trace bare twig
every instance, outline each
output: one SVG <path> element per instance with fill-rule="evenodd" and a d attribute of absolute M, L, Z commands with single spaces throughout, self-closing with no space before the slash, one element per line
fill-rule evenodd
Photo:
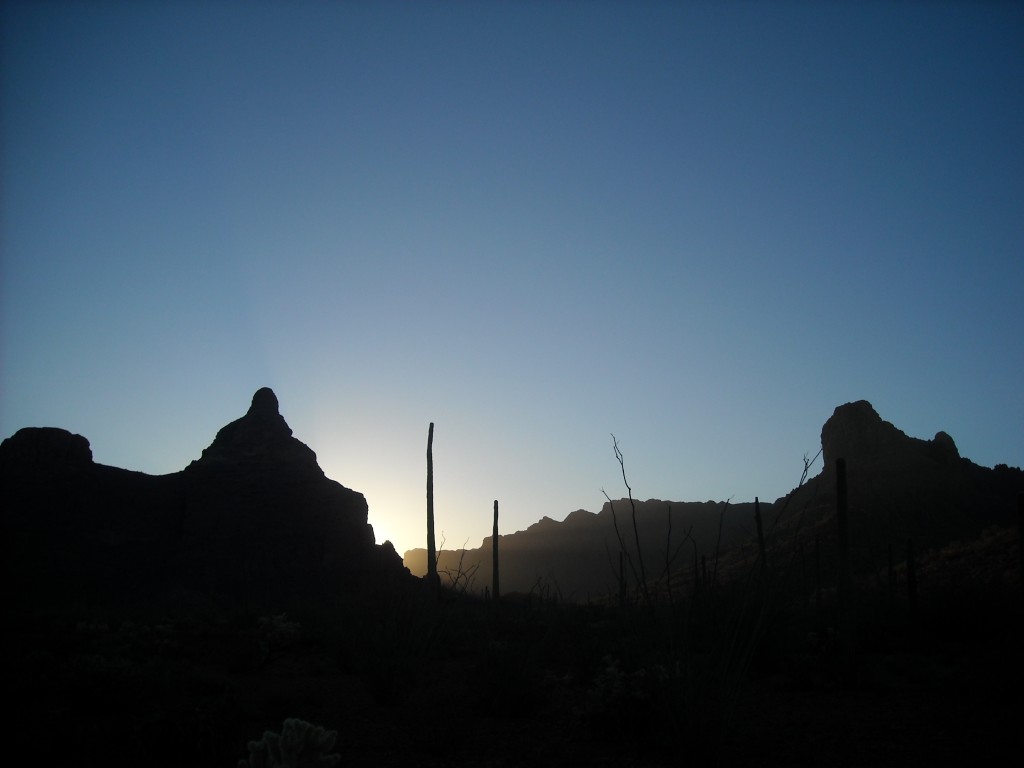
<path fill-rule="evenodd" d="M 628 481 L 624 465 L 624 458 L 613 433 L 612 435 L 614 451 L 621 469 L 622 477 L 628 493 L 628 497 L 630 504 L 634 538 L 637 549 L 637 557 L 640 569 L 641 581 L 641 585 L 649 603 L 649 596 L 647 596 L 647 584 L 646 573 L 638 529 L 635 503 L 632 494 L 632 489 Z"/>
<path fill-rule="evenodd" d="M 614 452 L 620 467 L 623 480 L 627 490 L 630 505 L 633 530 L 639 568 L 639 583 L 646 602 L 650 606 L 650 598 L 645 567 L 638 529 L 635 501 L 632 495 L 632 489 L 628 481 L 624 464 L 624 457 L 618 445 L 617 438 L 612 434 Z"/>
<path fill-rule="evenodd" d="M 444 574 L 448 578 L 451 589 L 458 593 L 465 593 L 471 585 L 476 572 L 479 567 L 479 563 L 475 563 L 471 568 L 466 569 L 464 566 L 464 559 L 466 552 L 467 539 L 460 551 L 459 558 L 456 569 L 441 569 L 439 572 Z M 444 540 L 442 531 L 442 548 Z"/>
<path fill-rule="evenodd" d="M 614 503 L 606 491 L 602 488 L 602 492 L 609 504 L 616 536 L 619 545 L 620 561 L 618 574 L 619 592 L 621 598 L 625 591 L 624 576 L 622 566 L 622 559 L 624 558 L 628 564 L 635 580 L 640 581 L 636 568 L 627 548 L 617 522 L 617 515 L 615 511 Z"/>

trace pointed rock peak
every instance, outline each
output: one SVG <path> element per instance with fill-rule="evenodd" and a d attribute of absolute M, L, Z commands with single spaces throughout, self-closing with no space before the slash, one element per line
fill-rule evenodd
<path fill-rule="evenodd" d="M 286 437 L 292 435 L 292 431 L 279 411 L 279 402 L 273 390 L 267 387 L 263 387 L 254 393 L 251 404 L 245 416 L 224 428 L 223 432 L 230 427 L 234 431 L 239 431 L 252 437 L 256 431 Z M 233 425 L 246 425 L 237 427 Z"/>
<path fill-rule="evenodd" d="M 245 416 L 226 426 L 218 434 L 217 439 L 226 438 L 249 440 L 256 439 L 262 441 L 286 438 L 292 436 L 292 431 L 279 411 L 279 400 L 271 388 L 263 387 L 254 393 L 249 409 Z"/>
<path fill-rule="evenodd" d="M 279 416 L 279 402 L 273 390 L 268 387 L 263 387 L 254 393 L 247 416 L 268 417 Z"/>
<path fill-rule="evenodd" d="M 938 431 L 933 439 L 933 443 L 939 451 L 941 455 L 959 459 L 960 455 L 954 440 L 949 434 L 944 431 Z"/>
<path fill-rule="evenodd" d="M 228 424 L 219 430 L 212 444 L 203 451 L 202 458 L 196 463 L 205 465 L 217 462 L 246 462 L 270 460 L 306 464 L 319 470 L 314 452 L 306 445 L 293 437 L 291 429 L 279 411 L 279 401 L 271 388 L 264 387 L 255 392 L 246 415 Z"/>

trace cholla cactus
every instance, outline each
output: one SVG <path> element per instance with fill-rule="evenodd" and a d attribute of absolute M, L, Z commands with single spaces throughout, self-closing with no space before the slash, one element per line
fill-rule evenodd
<path fill-rule="evenodd" d="M 334 745 L 337 735 L 337 731 L 327 731 L 323 728 L 297 718 L 289 718 L 284 721 L 281 733 L 266 731 L 260 741 L 252 741 L 248 743 L 249 759 L 239 761 L 239 768 L 328 768 L 340 761 L 340 754 L 326 754 Z"/>

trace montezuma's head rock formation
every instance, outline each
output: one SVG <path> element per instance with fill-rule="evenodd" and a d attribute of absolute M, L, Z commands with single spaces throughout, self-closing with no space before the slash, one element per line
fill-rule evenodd
<path fill-rule="evenodd" d="M 856 462 L 873 466 L 882 466 L 896 464 L 898 469 L 906 469 L 905 464 L 915 458 L 953 464 L 961 458 L 952 436 L 940 430 L 931 442 L 909 437 L 889 422 L 883 420 L 868 401 L 862 400 L 838 406 L 822 427 L 821 442 L 825 467 L 833 466 L 837 458 L 852 459 Z"/>
<path fill-rule="evenodd" d="M 246 414 L 220 429 L 200 458 L 178 473 L 154 476 L 94 463 L 87 439 L 58 428 L 25 428 L 0 444 L 3 549 L 10 582 L 24 601 L 45 604 L 112 602 L 162 604 L 211 602 L 226 609 L 275 611 L 396 585 L 410 578 L 390 543 L 376 546 L 364 496 L 325 476 L 310 448 L 293 436 L 272 389 L 258 389 Z"/>
<path fill-rule="evenodd" d="M 953 437 L 941 430 L 930 440 L 911 437 L 881 418 L 870 403 L 863 400 L 839 405 L 821 429 L 823 467 L 821 473 L 777 502 L 794 527 L 801 526 L 805 537 L 834 535 L 832 516 L 836 507 L 837 460 L 844 460 L 848 492 L 849 520 L 853 538 L 861 543 L 862 550 L 853 555 L 867 557 L 870 552 L 885 552 L 889 545 L 901 547 L 912 538 L 918 547 L 938 546 L 950 541 L 972 539 L 988 526 L 1013 523 L 1017 495 L 1024 490 L 1024 472 L 1001 464 L 993 468 L 980 466 L 961 456 Z"/>

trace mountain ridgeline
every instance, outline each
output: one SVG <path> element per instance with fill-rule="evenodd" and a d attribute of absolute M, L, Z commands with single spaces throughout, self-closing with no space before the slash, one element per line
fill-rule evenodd
<path fill-rule="evenodd" d="M 667 569 L 674 572 L 693 565 L 694 557 L 717 550 L 727 550 L 750 538 L 754 529 L 754 503 L 730 504 L 722 502 L 671 502 L 654 499 L 643 501 L 625 498 L 605 503 L 597 514 L 577 509 L 560 522 L 545 517 L 523 531 L 499 536 L 499 554 L 503 592 L 544 594 L 572 601 L 597 600 L 617 592 L 619 581 L 619 550 L 624 548 L 631 556 L 623 565 L 627 584 L 636 584 L 640 573 L 640 558 L 636 558 L 636 542 L 632 522 L 635 507 L 644 571 L 652 583 L 663 577 Z M 480 548 L 438 552 L 438 569 L 443 581 L 455 582 L 479 592 L 489 581 L 492 565 L 492 537 L 485 537 Z M 426 573 L 426 549 L 406 551 L 403 562 L 415 576 Z M 761 504 L 762 515 L 767 513 L 771 504 Z"/>
<path fill-rule="evenodd" d="M 390 544 L 376 545 L 364 496 L 324 476 L 311 449 L 293 436 L 270 389 L 260 389 L 245 415 L 221 428 L 199 458 L 180 471 L 158 477 L 95 463 L 86 438 L 54 428 L 24 428 L 0 444 L 0 555 L 8 588 L 2 627 L 5 647 L 0 673 L 13 708 L 7 724 L 43 766 L 67 761 L 166 768 L 264 764 L 289 737 L 285 758 L 364 765 L 501 765 L 676 765 L 681 757 L 719 766 L 877 764 L 879 755 L 926 764 L 1000 764 L 1014 750 L 1019 714 L 1006 704 L 1023 684 L 1019 537 L 1015 524 L 1024 473 L 1002 465 L 989 470 L 964 459 L 945 432 L 928 441 L 907 437 L 862 401 L 838 407 L 822 429 L 824 470 L 779 500 L 759 505 L 761 527 L 752 504 L 615 500 L 595 514 L 581 510 L 499 538 L 501 605 L 452 593 L 481 594 L 490 583 L 491 539 L 478 550 L 439 553 L 442 590 L 410 573 Z M 846 460 L 848 543 L 837 569 L 837 459 Z M 416 572 L 426 571 L 423 551 L 406 554 Z M 408 509 L 410 519 L 422 520 L 426 509 Z"/>
<path fill-rule="evenodd" d="M 891 546 L 901 553 L 911 539 L 921 551 L 975 538 L 988 527 L 1015 525 L 1018 498 L 1024 493 L 1024 472 L 1005 465 L 985 469 L 960 456 L 952 436 L 940 431 L 931 441 L 910 437 L 881 418 L 868 401 L 839 405 L 821 429 L 823 470 L 774 503 L 760 503 L 768 559 L 816 552 L 830 569 L 836 553 L 836 460 L 844 459 L 847 475 L 851 560 L 861 572 L 879 567 L 888 558 Z M 575 601 L 608 598 L 619 589 L 619 551 L 627 552 L 623 576 L 628 586 L 636 587 L 640 571 L 633 525 L 634 506 L 644 570 L 650 585 L 662 581 L 668 569 L 674 576 L 734 572 L 757 555 L 754 503 L 639 501 L 606 502 L 598 514 L 577 510 L 560 522 L 546 517 L 523 531 L 499 536 L 502 592 L 548 594 Z M 470 591 L 482 591 L 488 582 L 492 560 L 492 540 L 488 536 L 479 548 L 438 553 L 438 572 Z M 426 572 L 426 551 L 416 548 L 405 553 L 404 563 L 415 576 Z"/>
<path fill-rule="evenodd" d="M 155 476 L 94 463 L 87 439 L 59 428 L 26 428 L 0 443 L 0 514 L 4 568 L 15 601 L 24 607 L 99 603 L 160 606 L 209 604 L 277 612 L 307 603 L 330 603 L 347 594 L 368 597 L 411 585 L 426 572 L 426 551 L 410 550 L 402 561 L 389 542 L 377 546 L 363 495 L 326 477 L 309 447 L 295 438 L 280 412 L 276 395 L 266 387 L 256 392 L 247 414 L 223 427 L 201 457 L 179 472 Z M 759 504 L 769 560 L 815 551 L 827 567 L 836 550 L 836 460 L 846 460 L 851 559 L 861 571 L 878 567 L 895 547 L 901 552 L 909 539 L 922 551 L 978 536 L 986 527 L 1015 525 L 1018 499 L 1024 492 L 1024 471 L 1002 465 L 985 469 L 960 456 L 952 437 L 941 431 L 930 441 L 909 437 L 879 416 L 867 401 L 838 406 L 822 428 L 823 470 L 776 502 Z M 740 572 L 758 552 L 754 503 L 641 501 L 607 501 L 597 514 L 577 509 L 560 522 L 545 517 L 527 529 L 499 537 L 502 593 L 544 594 L 572 601 L 602 600 L 640 584 L 680 584 L 700 577 L 725 578 Z M 438 553 L 441 581 L 478 595 L 491 583 L 492 540 L 487 537 L 479 548 Z"/>
<path fill-rule="evenodd" d="M 155 476 L 94 463 L 87 439 L 58 428 L 24 428 L 0 444 L 0 478 L 4 564 L 14 599 L 28 607 L 95 603 L 192 609 L 201 604 L 240 607 L 256 611 L 283 611 L 304 603 L 334 601 L 339 595 L 374 591 L 411 579 L 390 543 L 376 546 L 364 496 L 326 477 L 310 448 L 296 438 L 279 412 L 276 395 L 267 387 L 256 392 L 247 414 L 223 427 L 200 458 L 178 473 Z"/>

